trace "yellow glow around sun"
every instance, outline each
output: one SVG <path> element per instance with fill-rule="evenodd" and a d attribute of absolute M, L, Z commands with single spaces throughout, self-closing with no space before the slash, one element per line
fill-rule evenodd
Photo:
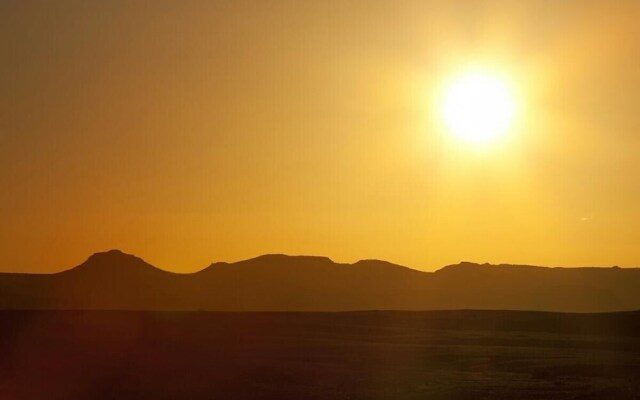
<path fill-rule="evenodd" d="M 447 127 L 451 132 L 458 137 L 474 144 L 484 144 L 492 141 L 506 134 L 512 125 L 516 109 L 514 94 L 506 79 L 496 74 L 479 70 L 477 71 L 468 71 L 457 78 L 446 88 L 442 102 L 442 116 Z"/>

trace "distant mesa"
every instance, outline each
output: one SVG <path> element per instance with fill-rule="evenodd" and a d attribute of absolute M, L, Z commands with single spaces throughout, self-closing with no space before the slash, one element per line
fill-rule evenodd
<path fill-rule="evenodd" d="M 113 249 L 103 252 L 99 252 L 92 254 L 89 258 L 89 260 L 93 259 L 110 258 L 117 258 L 121 257 L 128 258 L 134 258 L 139 259 L 139 258 L 133 255 L 125 253 L 122 251 L 118 249 Z"/>
<path fill-rule="evenodd" d="M 291 264 L 299 264 L 331 265 L 335 264 L 330 258 L 322 256 L 289 255 L 281 254 L 266 254 L 257 257 L 239 262 L 248 264 L 257 263 L 266 265 Z"/>
<path fill-rule="evenodd" d="M 128 254 L 121 251 L 122 250 L 115 249 L 107 251 L 95 253 L 90 256 L 85 263 L 142 263 L 147 264 L 144 260 L 134 255 Z"/>
<path fill-rule="evenodd" d="M 115 249 L 94 254 L 77 267 L 55 274 L 0 273 L 0 309 L 96 309 L 250 311 L 327 311 L 384 310 L 486 309 L 585 312 L 640 310 L 640 268 L 558 268 L 465 262 L 446 266 L 434 272 L 423 272 L 381 260 L 365 259 L 352 264 L 336 263 L 327 257 L 269 254 L 233 263 L 217 262 L 196 273 L 184 274 L 172 273 L 157 268 L 138 257 Z"/>
<path fill-rule="evenodd" d="M 103 269 L 108 270 L 106 271 L 126 268 L 131 269 L 141 268 L 161 271 L 161 270 L 149 264 L 142 259 L 134 255 L 125 253 L 120 250 L 114 249 L 108 251 L 95 253 L 90 256 L 86 261 L 78 266 L 63 272 L 71 272 L 71 271 Z"/>

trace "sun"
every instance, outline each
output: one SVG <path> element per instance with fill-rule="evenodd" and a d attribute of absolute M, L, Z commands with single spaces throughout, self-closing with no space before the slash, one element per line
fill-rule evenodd
<path fill-rule="evenodd" d="M 449 131 L 457 137 L 474 144 L 487 144 L 508 133 L 512 125 L 516 110 L 515 98 L 507 79 L 498 75 L 485 71 L 468 71 L 452 81 L 445 90 L 442 102 L 442 116 Z"/>

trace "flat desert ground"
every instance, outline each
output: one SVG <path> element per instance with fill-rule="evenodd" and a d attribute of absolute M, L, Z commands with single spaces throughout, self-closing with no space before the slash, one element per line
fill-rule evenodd
<path fill-rule="evenodd" d="M 640 313 L 576 314 L 506 311 L 462 311 L 421 312 L 253 313 L 107 311 L 0 311 L 0 398 L 8 400 L 141 399 L 548 399 L 628 399 L 640 397 Z"/>

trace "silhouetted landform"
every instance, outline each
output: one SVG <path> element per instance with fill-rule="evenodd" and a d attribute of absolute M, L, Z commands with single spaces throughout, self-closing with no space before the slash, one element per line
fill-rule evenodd
<path fill-rule="evenodd" d="M 505 311 L 359 312 L 335 313 L 223 313 L 201 312 L 79 311 L 0 311 L 0 399 L 41 400 L 158 400 L 261 399 L 294 400 L 463 399 L 637 399 L 640 392 L 640 313 L 578 314 Z"/>
<path fill-rule="evenodd" d="M 267 255 L 234 263 L 216 263 L 198 272 L 190 274 L 177 274 L 158 269 L 137 257 L 114 250 L 95 254 L 78 267 L 57 274 L 0 274 L 0 309 L 99 309 L 144 310 L 281 311 L 414 310 L 463 309 L 536 310 L 542 311 L 589 312 L 622 311 L 640 309 L 640 269 L 602 268 L 553 268 L 526 266 L 463 263 L 447 266 L 435 272 L 423 272 L 377 260 L 365 260 L 350 264 L 335 263 L 326 257 Z"/>

